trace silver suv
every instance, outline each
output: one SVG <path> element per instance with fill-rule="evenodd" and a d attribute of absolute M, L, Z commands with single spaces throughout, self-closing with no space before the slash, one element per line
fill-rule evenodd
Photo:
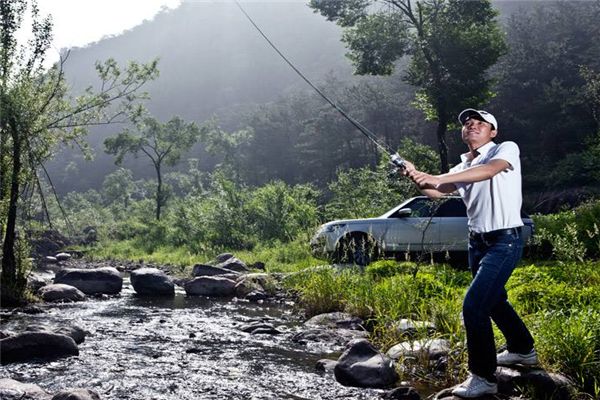
<path fill-rule="evenodd" d="M 326 223 L 320 227 L 310 242 L 313 255 L 318 258 L 328 259 L 334 262 L 344 262 L 365 265 L 377 258 L 410 254 L 449 255 L 457 259 L 465 260 L 468 246 L 468 231 L 466 209 L 462 199 L 457 196 L 448 196 L 438 200 L 429 199 L 425 195 L 409 199 L 377 218 L 338 220 Z M 521 231 L 526 244 L 532 236 L 534 229 L 533 221 L 527 215 L 522 213 L 524 225 Z"/>

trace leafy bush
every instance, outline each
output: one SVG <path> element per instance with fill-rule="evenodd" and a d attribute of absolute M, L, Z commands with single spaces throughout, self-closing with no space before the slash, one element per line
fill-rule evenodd
<path fill-rule="evenodd" d="M 533 216 L 537 233 L 537 240 L 540 245 L 546 243 L 550 245 L 554 256 L 559 260 L 568 262 L 575 261 L 582 261 L 586 259 L 600 259 L 600 199 L 582 204 L 574 209 L 554 214 Z"/>

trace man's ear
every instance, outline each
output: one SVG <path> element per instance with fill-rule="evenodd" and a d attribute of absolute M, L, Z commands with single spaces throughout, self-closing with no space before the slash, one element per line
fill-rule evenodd
<path fill-rule="evenodd" d="M 498 130 L 495 129 L 491 130 L 490 134 L 492 138 L 495 138 L 497 135 L 497 131 Z"/>

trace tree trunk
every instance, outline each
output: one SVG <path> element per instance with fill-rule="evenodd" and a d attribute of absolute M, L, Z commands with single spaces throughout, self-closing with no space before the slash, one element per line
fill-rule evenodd
<path fill-rule="evenodd" d="M 157 179 L 158 185 L 157 183 L 156 202 L 156 220 L 159 221 L 160 219 L 161 212 L 162 198 L 162 185 L 161 168 L 160 164 L 155 164 L 155 167 L 157 175 Z"/>
<path fill-rule="evenodd" d="M 440 173 L 443 174 L 449 172 L 448 155 L 448 149 L 445 137 L 448 122 L 446 108 L 446 102 L 444 98 L 440 97 L 437 102 L 437 117 L 438 121 L 437 132 L 438 150 L 440 157 Z"/>
<path fill-rule="evenodd" d="M 21 143 L 19 139 L 16 127 L 11 127 L 13 141 L 11 186 L 10 189 L 10 197 L 7 216 L 6 229 L 3 246 L 2 267 L 2 280 L 3 286 L 12 286 L 17 283 L 15 249 L 16 233 L 17 205 L 19 193 L 19 175 L 21 171 Z"/>

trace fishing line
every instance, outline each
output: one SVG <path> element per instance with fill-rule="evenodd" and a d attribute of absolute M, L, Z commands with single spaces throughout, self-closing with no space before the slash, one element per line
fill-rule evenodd
<path fill-rule="evenodd" d="M 254 27 L 267 42 L 292 69 L 310 86 L 326 101 L 344 117 L 382 151 L 389 156 L 394 156 L 398 157 L 396 152 L 387 145 L 383 143 L 380 143 L 376 135 L 358 121 L 353 118 L 327 96 L 316 86 L 297 68 L 293 64 L 275 45 L 258 26 L 242 7 L 238 0 L 233 0 L 240 10 Z M 400 167 L 399 163 L 393 160 L 394 164 Z"/>

